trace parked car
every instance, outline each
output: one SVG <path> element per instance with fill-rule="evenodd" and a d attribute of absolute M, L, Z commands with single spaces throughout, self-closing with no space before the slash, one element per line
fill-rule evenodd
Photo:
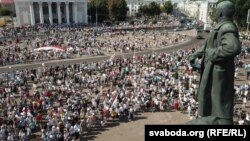
<path fill-rule="evenodd" d="M 197 34 L 196 39 L 202 39 L 204 38 L 200 35 L 198 35 Z"/>
<path fill-rule="evenodd" d="M 173 30 L 175 31 L 182 31 L 182 29 L 178 27 Z"/>

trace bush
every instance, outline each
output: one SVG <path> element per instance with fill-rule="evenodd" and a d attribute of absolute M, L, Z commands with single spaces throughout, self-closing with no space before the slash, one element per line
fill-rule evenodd
<path fill-rule="evenodd" d="M 11 23 L 12 21 L 13 20 L 9 19 L 8 18 L 7 23 Z"/>
<path fill-rule="evenodd" d="M 148 24 L 150 22 L 148 20 L 144 20 L 143 22 L 144 24 Z"/>
<path fill-rule="evenodd" d="M 0 8 L 0 16 L 10 16 L 12 12 L 7 8 Z"/>
<path fill-rule="evenodd" d="M 115 24 L 118 25 L 121 23 L 119 21 L 115 21 Z"/>
<path fill-rule="evenodd" d="M 132 19 L 129 23 L 130 25 L 134 25 L 134 21 Z"/>
<path fill-rule="evenodd" d="M 108 26 L 111 26 L 112 22 L 111 24 L 111 21 L 107 21 L 103 22 Z"/>
<path fill-rule="evenodd" d="M 140 13 L 135 13 L 135 17 L 142 17 L 142 14 Z"/>
<path fill-rule="evenodd" d="M 154 20 L 153 19 L 152 24 L 156 24 L 157 22 L 158 21 Z"/>

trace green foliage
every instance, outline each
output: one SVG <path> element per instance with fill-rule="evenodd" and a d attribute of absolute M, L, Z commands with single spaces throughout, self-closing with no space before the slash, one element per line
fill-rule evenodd
<path fill-rule="evenodd" d="M 140 5 L 139 10 L 138 8 L 138 13 L 142 15 L 147 15 L 148 11 L 148 5 Z"/>
<path fill-rule="evenodd" d="M 130 21 L 129 22 L 130 25 L 134 25 L 134 21 L 132 20 Z"/>
<path fill-rule="evenodd" d="M 143 15 L 140 13 L 135 13 L 135 17 L 141 17 Z"/>
<path fill-rule="evenodd" d="M 149 9 L 148 8 L 149 12 L 149 15 L 153 16 L 156 15 L 160 15 L 161 12 L 160 5 L 153 1 L 154 2 L 149 3 L 148 7 Z"/>
<path fill-rule="evenodd" d="M 212 8 L 212 13 L 209 15 L 211 20 L 214 22 L 216 21 L 216 8 Z"/>
<path fill-rule="evenodd" d="M 115 24 L 118 25 L 121 23 L 119 21 L 115 21 Z"/>
<path fill-rule="evenodd" d="M 174 78 L 177 79 L 178 79 L 179 75 L 177 71 L 175 71 L 175 73 L 173 75 Z"/>
<path fill-rule="evenodd" d="M 91 0 L 89 4 L 88 2 L 88 16 L 89 14 L 91 16 L 91 20 L 92 22 L 96 22 L 96 14 L 97 16 L 97 21 L 99 22 L 103 22 L 103 21 L 108 19 L 108 14 L 107 1 L 105 0 Z"/>
<path fill-rule="evenodd" d="M 157 22 L 158 21 L 154 20 L 153 19 L 152 24 L 156 24 Z"/>
<path fill-rule="evenodd" d="M 0 16 L 10 16 L 12 13 L 10 9 L 3 7 L 1 8 L 0 9 Z"/>
<path fill-rule="evenodd" d="M 109 18 L 112 19 L 116 20 L 121 21 L 125 20 L 127 16 L 127 12 L 128 10 L 127 4 L 125 0 L 108 0 L 108 4 Z"/>
<path fill-rule="evenodd" d="M 152 2 L 147 5 L 142 5 L 138 8 L 140 9 L 138 10 L 141 15 L 151 16 L 160 15 L 161 12 L 160 5 L 153 1 L 154 2 Z"/>
<path fill-rule="evenodd" d="M 163 4 L 162 11 L 163 12 L 164 12 L 168 14 L 172 13 L 173 10 L 173 6 L 171 1 L 167 1 Z"/>

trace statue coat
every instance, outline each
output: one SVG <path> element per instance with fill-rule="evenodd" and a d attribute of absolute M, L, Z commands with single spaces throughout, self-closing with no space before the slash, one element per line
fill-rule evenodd
<path fill-rule="evenodd" d="M 241 52 L 241 44 L 239 40 L 239 33 L 236 25 L 231 21 L 233 20 L 225 19 L 220 21 L 210 33 L 207 39 L 205 46 L 196 51 L 193 55 L 189 56 L 192 58 L 202 58 L 201 71 L 200 87 L 199 88 L 198 95 L 199 105 L 198 110 L 198 114 L 203 117 L 209 116 L 222 118 L 227 119 L 232 119 L 233 115 L 234 95 L 234 71 L 235 73 L 234 57 Z"/>

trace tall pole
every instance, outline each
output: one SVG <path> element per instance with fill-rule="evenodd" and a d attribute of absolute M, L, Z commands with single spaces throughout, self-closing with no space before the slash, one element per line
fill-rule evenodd
<path fill-rule="evenodd" d="M 249 32 L 249 28 L 250 18 L 250 9 L 248 9 L 247 20 L 247 32 Z"/>
<path fill-rule="evenodd" d="M 96 1 L 95 5 L 96 7 L 96 29 L 97 27 L 98 20 L 97 7 L 97 0 Z"/>
<path fill-rule="evenodd" d="M 247 23 L 247 32 L 249 32 L 249 23 Z"/>

